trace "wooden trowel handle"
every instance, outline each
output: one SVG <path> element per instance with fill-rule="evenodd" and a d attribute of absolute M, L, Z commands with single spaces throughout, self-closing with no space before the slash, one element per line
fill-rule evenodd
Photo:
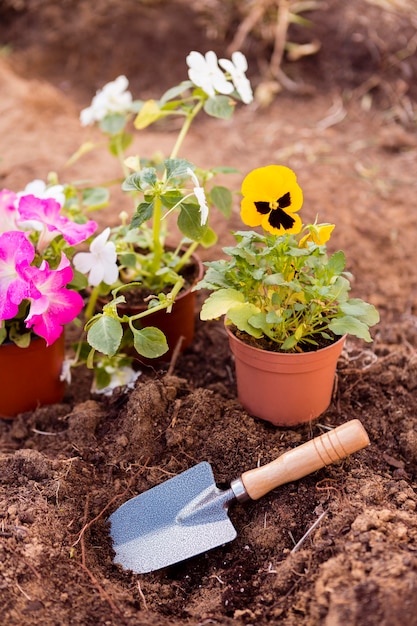
<path fill-rule="evenodd" d="M 315 471 L 342 459 L 355 452 L 369 445 L 369 438 L 365 429 L 358 419 L 354 419 L 285 453 L 273 461 L 263 466 L 248 471 L 242 474 L 241 480 L 250 498 L 256 500 L 280 485 L 297 480 Z"/>

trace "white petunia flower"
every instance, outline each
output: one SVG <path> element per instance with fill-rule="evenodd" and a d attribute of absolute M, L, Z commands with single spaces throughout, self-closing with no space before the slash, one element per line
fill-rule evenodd
<path fill-rule="evenodd" d="M 121 75 L 113 81 L 108 83 L 100 90 L 98 90 L 93 98 L 90 106 L 82 110 L 80 114 L 81 125 L 84 126 L 90 125 L 97 121 L 100 121 L 109 114 L 116 113 L 125 113 L 129 111 L 132 103 L 132 94 L 127 90 L 129 82 L 125 75 Z"/>
<path fill-rule="evenodd" d="M 201 221 L 201 225 L 205 225 L 207 223 L 209 212 L 205 193 L 204 188 L 199 185 L 199 182 L 195 174 L 191 168 L 187 168 L 187 172 L 190 176 L 196 186 L 193 189 L 194 194 L 198 202 L 200 207 Z"/>
<path fill-rule="evenodd" d="M 90 285 L 97 286 L 102 282 L 112 286 L 117 280 L 119 271 L 117 264 L 117 257 L 115 244 L 107 240 L 110 234 L 110 229 L 108 226 L 101 234 L 94 239 L 90 246 L 90 252 L 81 252 L 76 254 L 73 259 L 74 268 L 84 274 L 89 274 L 88 279 Z"/>
<path fill-rule="evenodd" d="M 110 383 L 105 387 L 98 389 L 94 381 L 92 388 L 92 392 L 105 395 L 106 396 L 111 396 L 116 388 L 123 386 L 127 389 L 133 389 L 136 379 L 141 375 L 142 371 L 134 371 L 130 366 L 115 367 L 107 366 L 105 369 L 110 376 Z"/>
<path fill-rule="evenodd" d="M 250 82 L 245 74 L 248 68 L 246 57 L 239 51 L 237 51 L 232 54 L 232 61 L 225 59 L 220 59 L 219 64 L 231 77 L 235 88 L 244 103 L 249 105 L 253 100 L 253 94 Z"/>
<path fill-rule="evenodd" d="M 189 68 L 188 74 L 191 81 L 197 86 L 202 88 L 205 93 L 211 97 L 215 96 L 216 92 L 222 94 L 230 94 L 233 90 L 233 86 L 226 78 L 224 74 L 219 67 L 216 54 L 212 51 L 208 51 L 204 57 L 200 52 L 193 51 L 187 56 L 186 61 Z"/>
<path fill-rule="evenodd" d="M 60 381 L 66 382 L 67 384 L 71 384 L 71 369 L 72 367 L 75 363 L 75 359 L 71 359 L 67 357 L 66 357 L 63 362 L 60 375 Z"/>
<path fill-rule="evenodd" d="M 23 191 L 19 192 L 16 196 L 20 197 L 28 195 L 32 195 L 38 198 L 43 199 L 53 198 L 61 207 L 65 204 L 65 200 L 64 185 L 52 185 L 48 187 L 44 181 L 40 179 L 35 179 L 26 185 Z"/>

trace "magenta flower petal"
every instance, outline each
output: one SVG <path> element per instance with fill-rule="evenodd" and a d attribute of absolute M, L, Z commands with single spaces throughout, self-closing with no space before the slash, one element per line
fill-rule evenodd
<path fill-rule="evenodd" d="M 20 217 L 16 207 L 16 203 L 17 195 L 13 192 L 7 189 L 3 189 L 0 193 L 0 232 L 12 231 L 17 229 L 17 219 Z"/>
<path fill-rule="evenodd" d="M 18 312 L 18 305 L 28 296 L 30 289 L 30 280 L 26 278 L 23 272 L 24 268 L 34 260 L 35 252 L 33 245 L 28 240 L 24 233 L 17 231 L 12 232 L 7 232 L 0 235 L 0 320 L 13 318 Z"/>
<path fill-rule="evenodd" d="M 46 233 L 43 234 L 43 242 L 45 247 L 57 234 L 62 234 L 63 238 L 71 245 L 76 245 L 86 240 L 94 233 L 98 226 L 96 222 L 91 220 L 84 224 L 75 223 L 70 220 L 61 214 L 61 206 L 54 198 L 39 198 L 32 195 L 21 196 L 18 207 L 22 225 L 26 222 L 37 222 Z"/>
<path fill-rule="evenodd" d="M 86 223 L 82 224 L 75 223 L 65 218 L 61 218 L 66 220 L 65 226 L 63 226 L 62 234 L 65 240 L 72 246 L 82 242 L 89 238 L 96 230 L 98 226 L 97 222 L 90 220 Z"/>
<path fill-rule="evenodd" d="M 83 299 L 79 294 L 66 288 L 73 276 L 73 270 L 64 254 L 60 266 L 55 270 L 51 270 L 48 263 L 44 261 L 39 268 L 31 266 L 26 268 L 26 274 L 31 280 L 33 284 L 33 292 L 29 295 L 30 307 L 29 313 L 25 320 L 27 328 L 32 328 L 34 332 L 45 339 L 49 346 L 61 335 L 63 326 L 73 320 L 80 312 L 83 306 Z"/>

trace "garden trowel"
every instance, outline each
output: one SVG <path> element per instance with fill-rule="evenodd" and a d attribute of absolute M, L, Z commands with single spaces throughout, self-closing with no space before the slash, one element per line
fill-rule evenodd
<path fill-rule="evenodd" d="M 109 518 L 115 554 L 115 562 L 136 573 L 145 573 L 160 569 L 202 553 L 233 540 L 237 533 L 228 516 L 228 508 L 231 503 L 258 499 L 280 485 L 297 480 L 317 470 L 342 459 L 368 445 L 370 440 L 360 421 L 354 419 L 285 453 L 270 463 L 245 472 L 241 477 L 232 481 L 229 489 L 221 490 L 216 485 L 211 467 L 208 462 L 202 462 L 159 485 L 131 499 L 118 508 Z"/>

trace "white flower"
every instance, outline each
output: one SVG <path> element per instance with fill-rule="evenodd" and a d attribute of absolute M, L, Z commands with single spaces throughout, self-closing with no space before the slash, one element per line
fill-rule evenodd
<path fill-rule="evenodd" d="M 215 96 L 217 92 L 221 94 L 230 94 L 233 90 L 233 86 L 226 78 L 224 74 L 219 67 L 216 54 L 212 51 L 208 51 L 204 57 L 200 52 L 193 51 L 187 56 L 186 61 L 189 68 L 188 74 L 191 81 L 197 86 L 202 88 L 205 93 L 211 97 Z"/>
<path fill-rule="evenodd" d="M 76 360 L 66 357 L 63 362 L 61 371 L 60 376 L 60 381 L 63 381 L 69 384 L 71 384 L 72 375 L 71 369 L 75 364 Z"/>
<path fill-rule="evenodd" d="M 92 391 L 98 394 L 102 394 L 107 396 L 111 396 L 114 390 L 118 387 L 124 386 L 128 389 L 133 389 L 136 379 L 141 375 L 142 371 L 134 371 L 130 366 L 114 367 L 108 366 L 104 369 L 110 376 L 110 383 L 105 387 L 98 389 L 94 381 Z"/>
<path fill-rule="evenodd" d="M 239 51 L 237 51 L 232 54 L 232 61 L 225 59 L 220 59 L 219 64 L 224 70 L 230 74 L 232 80 L 236 90 L 244 103 L 248 104 L 253 101 L 253 92 L 249 81 L 245 74 L 248 68 L 246 57 Z"/>
<path fill-rule="evenodd" d="M 201 221 L 201 225 L 205 225 L 207 222 L 209 211 L 205 194 L 204 188 L 201 187 L 197 178 L 191 168 L 187 168 L 187 172 L 190 176 L 196 186 L 193 189 L 195 195 L 200 207 Z"/>
<path fill-rule="evenodd" d="M 80 119 L 82 126 L 90 125 L 97 121 L 101 121 L 107 115 L 113 113 L 125 113 L 129 111 L 132 103 L 132 94 L 127 90 L 129 82 L 125 75 L 121 75 L 113 81 L 108 83 L 100 90 L 98 90 L 93 98 L 90 106 L 82 110 L 80 114 Z"/>
<path fill-rule="evenodd" d="M 117 257 L 115 244 L 107 240 L 110 234 L 110 229 L 108 226 L 101 234 L 94 239 L 90 246 L 90 252 L 81 252 L 76 254 L 73 259 L 74 267 L 83 274 L 89 273 L 89 284 L 93 286 L 98 286 L 102 281 L 108 285 L 112 285 L 117 281 L 118 275 Z"/>
<path fill-rule="evenodd" d="M 65 200 L 64 185 L 52 185 L 48 187 L 44 181 L 40 179 L 35 179 L 26 185 L 23 191 L 19 192 L 16 196 L 20 197 L 28 195 L 32 195 L 38 198 L 42 199 L 53 198 L 61 207 L 65 204 Z"/>

